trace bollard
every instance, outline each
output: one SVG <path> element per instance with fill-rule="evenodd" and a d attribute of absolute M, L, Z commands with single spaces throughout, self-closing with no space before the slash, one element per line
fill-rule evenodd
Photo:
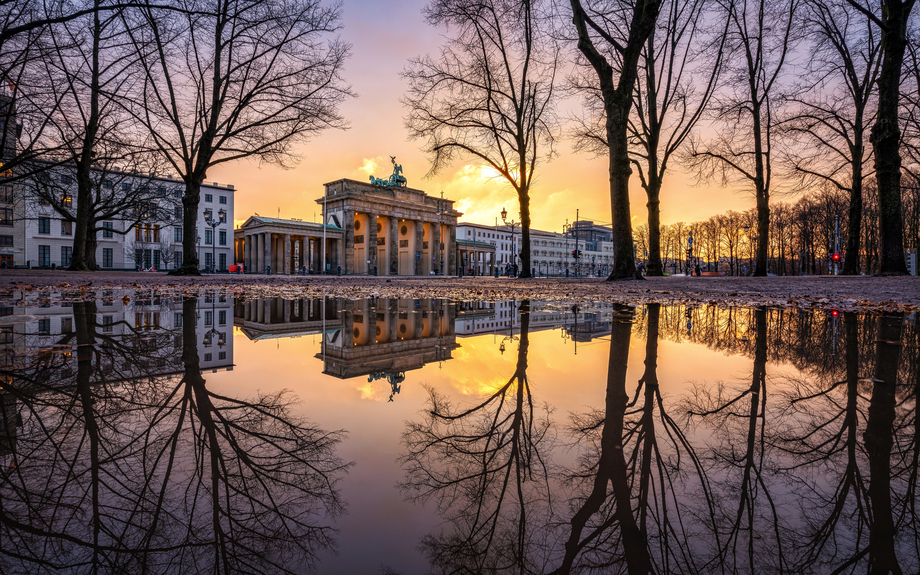
<path fill-rule="evenodd" d="M 271 267 L 272 266 L 268 265 L 266 267 L 266 275 L 271 275 Z"/>
<path fill-rule="evenodd" d="M 337 275 L 340 276 L 342 275 L 342 270 L 341 265 L 338 265 L 337 268 Z"/>
<path fill-rule="evenodd" d="M 378 275 L 378 268 L 376 264 L 375 264 L 373 268 L 373 275 L 376 276 Z"/>

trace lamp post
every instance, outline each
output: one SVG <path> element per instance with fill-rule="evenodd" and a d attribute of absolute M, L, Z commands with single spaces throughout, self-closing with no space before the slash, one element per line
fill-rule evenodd
<path fill-rule="evenodd" d="M 440 258 L 440 269 L 441 275 L 446 275 L 446 272 L 444 268 L 444 251 L 441 246 L 446 246 L 446 242 L 442 241 L 445 239 L 441 235 L 443 231 L 442 220 L 442 216 L 445 211 L 443 208 L 443 201 L 444 193 L 442 189 L 440 199 L 438 202 L 438 209 L 437 211 L 439 228 L 439 232 L 438 236 L 439 240 L 438 251 Z"/>
<path fill-rule="evenodd" d="M 215 228 L 226 221 L 226 211 L 222 208 L 218 213 L 218 218 L 216 221 L 208 211 L 205 216 L 205 223 L 211 228 L 212 234 L 211 238 L 212 252 L 212 258 L 210 267 L 212 273 L 216 268 L 215 249 L 216 245 Z"/>
<path fill-rule="evenodd" d="M 565 249 L 564 258 L 565 272 L 567 278 L 569 274 L 568 264 L 567 262 L 568 248 L 568 233 L 570 226 L 566 218 L 566 222 L 563 226 L 563 232 L 565 240 Z"/>
<path fill-rule="evenodd" d="M 511 227 L 511 241 L 512 267 L 514 277 L 518 277 L 517 268 L 517 256 L 515 246 L 514 228 L 519 222 L 512 220 L 510 222 L 506 219 L 508 214 L 504 206 L 501 215 L 502 219 L 505 224 Z"/>

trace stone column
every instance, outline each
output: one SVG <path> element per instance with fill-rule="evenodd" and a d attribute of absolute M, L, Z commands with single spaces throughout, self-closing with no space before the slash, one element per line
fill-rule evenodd
<path fill-rule="evenodd" d="M 262 300 L 262 319 L 261 323 L 266 324 L 266 325 L 271 323 L 271 307 L 272 299 L 266 298 Z"/>
<path fill-rule="evenodd" d="M 416 258 L 417 253 L 421 254 L 423 252 L 424 230 L 424 224 L 420 219 L 415 222 L 415 253 L 410 254 L 412 261 L 412 267 L 415 276 L 421 274 L 422 267 L 420 258 Z"/>
<path fill-rule="evenodd" d="M 262 242 L 263 244 L 263 254 L 264 256 L 261 271 L 263 274 L 266 266 L 271 266 L 272 264 L 272 233 L 264 233 Z M 277 270 L 272 266 L 272 272 L 277 274 Z"/>
<path fill-rule="evenodd" d="M 296 304 L 296 300 L 290 300 L 292 301 L 285 300 L 281 300 L 281 304 L 283 305 L 283 317 L 285 325 L 291 323 L 291 310 L 292 306 Z"/>
<path fill-rule="evenodd" d="M 430 248 L 432 260 L 432 270 L 436 270 L 437 275 L 443 274 L 443 270 L 441 268 L 441 252 L 440 248 L 441 238 L 441 224 L 436 222 L 431 224 L 431 231 Z"/>
<path fill-rule="evenodd" d="M 377 228 L 377 214 L 373 213 L 367 213 L 367 220 L 366 247 L 366 258 L 370 263 L 367 271 L 368 275 L 373 275 L 374 271 L 374 267 L 378 265 L 377 260 L 378 239 Z M 378 268 L 378 275 L 381 273 Z"/>
<path fill-rule="evenodd" d="M 445 243 L 445 259 L 447 263 L 448 271 L 448 275 L 457 275 L 458 271 L 458 266 L 456 248 L 456 225 L 447 225 L 447 240 Z"/>
<path fill-rule="evenodd" d="M 251 268 L 250 258 L 251 252 L 251 241 L 249 236 L 244 235 L 242 239 L 243 243 L 243 253 L 244 251 L 243 263 L 245 271 L 249 271 Z"/>
<path fill-rule="evenodd" d="M 284 244 L 283 253 L 284 261 L 283 268 L 283 272 L 288 275 L 291 273 L 292 263 L 292 254 L 291 256 L 292 248 L 291 238 L 290 234 L 285 234 L 283 237 Z"/>
<path fill-rule="evenodd" d="M 251 252 L 250 257 L 252 265 L 251 271 L 259 273 L 260 257 L 260 234 L 253 234 L 250 236 L 252 243 Z"/>
<path fill-rule="evenodd" d="M 388 217 L 389 227 L 387 239 L 387 243 L 389 244 L 389 275 L 398 275 L 399 271 L 399 238 L 398 231 L 399 223 L 397 217 Z"/>
<path fill-rule="evenodd" d="M 343 274 L 353 273 L 356 269 L 355 254 L 355 234 L 354 230 L 355 214 L 353 211 L 344 211 L 344 259 L 342 263 L 343 270 Z M 332 265 L 331 270 L 334 275 L 336 272 L 336 266 Z M 329 258 L 327 257 L 327 263 Z"/>

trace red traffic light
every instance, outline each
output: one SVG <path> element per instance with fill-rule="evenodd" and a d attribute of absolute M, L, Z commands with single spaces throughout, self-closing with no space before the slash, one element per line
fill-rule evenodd
<path fill-rule="evenodd" d="M 833 256 L 833 260 L 835 261 L 839 261 L 840 259 L 840 254 L 838 253 L 834 253 Z"/>

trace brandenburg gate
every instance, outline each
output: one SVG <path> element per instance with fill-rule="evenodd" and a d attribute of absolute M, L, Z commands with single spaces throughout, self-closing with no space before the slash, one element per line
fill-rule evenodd
<path fill-rule="evenodd" d="M 325 195 L 315 200 L 323 208 L 324 224 L 306 224 L 297 220 L 283 221 L 266 218 L 251 218 L 239 229 L 242 245 L 240 251 L 249 263 L 248 253 L 266 254 L 247 269 L 262 273 L 262 260 L 278 264 L 271 273 L 294 273 L 309 261 L 308 271 L 320 271 L 321 237 L 325 225 L 327 264 L 327 273 L 336 273 L 340 264 L 344 275 L 455 275 L 457 271 L 456 229 L 458 217 L 463 214 L 453 209 L 453 200 L 429 196 L 423 191 L 407 187 L 400 165 L 391 157 L 395 171 L 387 180 L 370 177 L 370 182 L 342 179 L 325 184 Z M 257 249 L 246 251 L 251 236 L 256 236 Z M 293 247 L 287 244 L 292 241 L 301 243 Z"/>

